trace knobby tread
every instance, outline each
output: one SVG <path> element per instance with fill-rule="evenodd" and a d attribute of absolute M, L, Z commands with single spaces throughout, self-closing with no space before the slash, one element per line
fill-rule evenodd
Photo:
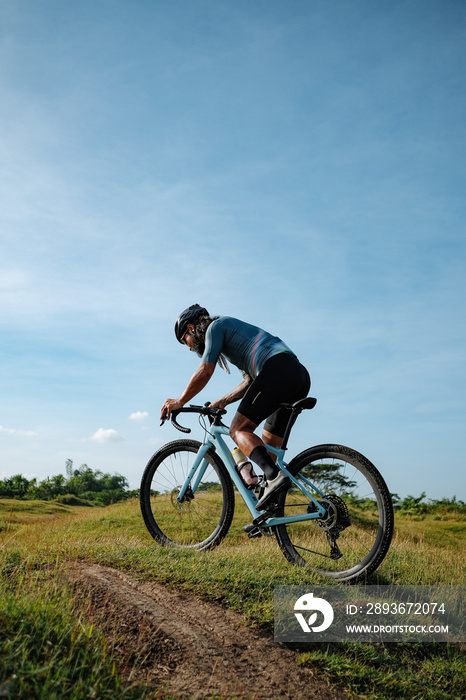
<path fill-rule="evenodd" d="M 219 545 L 226 535 L 231 525 L 234 513 L 235 500 L 233 484 L 226 468 L 223 462 L 214 450 L 210 449 L 205 455 L 216 465 L 222 486 L 224 498 L 222 514 L 220 521 L 212 534 L 203 541 L 193 545 L 184 545 L 169 539 L 158 525 L 152 511 L 150 491 L 153 476 L 160 464 L 169 456 L 181 451 L 189 451 L 196 454 L 203 443 L 189 439 L 182 439 L 169 442 L 163 446 L 151 457 L 142 475 L 140 490 L 140 505 L 144 522 L 150 534 L 159 544 L 183 548 L 202 550 L 211 549 Z"/>
<path fill-rule="evenodd" d="M 369 562 L 356 571 L 346 572 L 322 572 L 334 579 L 348 583 L 358 583 L 366 580 L 369 575 L 374 572 L 384 559 L 389 549 L 393 533 L 394 521 L 393 507 L 389 491 L 384 479 L 373 463 L 360 453 L 351 448 L 342 445 L 332 444 L 323 444 L 308 448 L 294 457 L 288 466 L 288 470 L 295 476 L 310 462 L 322 459 L 341 459 L 347 461 L 354 466 L 360 466 L 372 479 L 374 491 L 379 496 L 383 520 L 383 533 L 377 548 Z M 275 533 L 279 546 L 287 560 L 294 564 L 301 566 L 308 565 L 294 548 L 287 532 L 286 525 L 275 527 Z M 282 493 L 279 505 L 283 514 L 287 493 Z M 317 566 L 316 570 L 322 571 Z"/>

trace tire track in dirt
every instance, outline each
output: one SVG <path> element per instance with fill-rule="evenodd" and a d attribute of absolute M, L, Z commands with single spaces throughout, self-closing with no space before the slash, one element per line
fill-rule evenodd
<path fill-rule="evenodd" d="M 274 643 L 271 635 L 248 627 L 240 615 L 218 605 L 204 602 L 192 594 L 168 589 L 162 585 L 151 582 L 140 583 L 124 572 L 96 564 L 76 563 L 69 566 L 66 574 L 79 599 L 87 600 L 87 617 L 105 633 L 125 675 L 135 681 L 144 680 L 155 690 L 162 687 L 178 698 L 203 698 L 213 695 L 259 700 L 281 698 L 292 700 L 296 698 L 327 700 L 347 700 L 347 694 L 341 689 L 332 689 L 310 669 L 298 667 L 296 653 Z"/>

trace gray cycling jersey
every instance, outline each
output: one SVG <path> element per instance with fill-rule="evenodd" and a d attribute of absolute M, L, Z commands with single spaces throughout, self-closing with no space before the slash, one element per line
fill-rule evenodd
<path fill-rule="evenodd" d="M 205 339 L 205 348 L 202 358 L 202 362 L 216 363 L 221 353 L 233 364 L 252 378 L 255 379 L 269 358 L 280 353 L 287 353 L 294 354 L 290 349 L 280 338 L 273 336 L 259 327 L 249 324 L 235 318 L 224 316 L 213 321 L 207 329 Z"/>

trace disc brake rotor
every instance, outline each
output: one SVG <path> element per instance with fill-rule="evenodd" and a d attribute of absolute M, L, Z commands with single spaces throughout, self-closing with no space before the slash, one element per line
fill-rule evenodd
<path fill-rule="evenodd" d="M 192 492 L 190 487 L 189 487 L 182 502 L 178 500 L 178 496 L 181 490 L 182 486 L 177 486 L 171 491 L 170 498 L 172 506 L 175 510 L 182 511 L 186 511 L 190 509 L 190 503 L 194 496 Z"/>
<path fill-rule="evenodd" d="M 322 517 L 316 519 L 315 523 L 317 527 L 333 536 L 337 535 L 346 528 L 351 525 L 348 509 L 342 498 L 334 494 L 329 494 L 318 500 L 319 504 L 323 506 L 326 510 L 326 514 Z"/>

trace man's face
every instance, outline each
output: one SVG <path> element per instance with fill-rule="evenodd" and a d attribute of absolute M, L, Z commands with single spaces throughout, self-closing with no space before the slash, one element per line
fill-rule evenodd
<path fill-rule="evenodd" d="M 196 340 L 194 336 L 194 326 L 191 324 L 189 324 L 186 332 L 182 339 L 185 344 L 189 347 L 190 351 L 195 351 L 195 347 Z"/>
<path fill-rule="evenodd" d="M 189 324 L 186 332 L 183 338 L 184 343 L 189 347 L 189 350 L 195 352 L 200 358 L 203 355 L 205 347 L 205 338 L 198 335 L 193 324 Z"/>

